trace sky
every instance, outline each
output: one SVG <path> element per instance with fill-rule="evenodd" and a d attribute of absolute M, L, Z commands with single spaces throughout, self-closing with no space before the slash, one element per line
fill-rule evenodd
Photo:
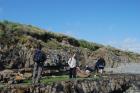
<path fill-rule="evenodd" d="M 15 22 L 17 22 L 25 24 L 30 24 L 47 30 L 72 36 L 78 39 L 83 39 L 92 42 L 94 42 L 106 45 L 110 45 L 114 47 L 122 49 L 136 52 L 140 53 L 140 4 L 140 0 L 0 0 L 0 20 L 7 20 Z"/>

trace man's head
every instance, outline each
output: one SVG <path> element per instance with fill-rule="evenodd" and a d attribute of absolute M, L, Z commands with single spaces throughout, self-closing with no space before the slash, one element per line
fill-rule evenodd
<path fill-rule="evenodd" d="M 103 58 L 103 55 L 100 55 L 97 57 L 98 59 Z"/>

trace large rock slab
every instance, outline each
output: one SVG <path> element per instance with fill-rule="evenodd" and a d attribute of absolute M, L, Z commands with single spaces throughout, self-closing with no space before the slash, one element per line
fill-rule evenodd
<path fill-rule="evenodd" d="M 101 77 L 97 79 L 93 78 L 82 79 L 76 80 L 70 80 L 66 81 L 54 82 L 53 84 L 47 85 L 48 84 L 31 85 L 20 84 L 10 85 L 4 86 L 0 91 L 0 93 L 131 93 L 133 92 L 129 91 L 134 83 L 135 82 L 140 80 L 140 75 L 130 75 L 124 74 L 126 75 L 118 74 L 114 74 L 110 75 L 106 75 Z M 137 87 L 139 87 L 138 85 Z"/>

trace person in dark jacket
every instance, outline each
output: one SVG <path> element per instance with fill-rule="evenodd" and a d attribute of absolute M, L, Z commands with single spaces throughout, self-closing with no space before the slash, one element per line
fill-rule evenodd
<path fill-rule="evenodd" d="M 42 50 L 42 46 L 40 43 L 38 44 L 33 57 L 34 65 L 33 73 L 32 82 L 34 84 L 38 84 L 39 81 L 41 76 L 42 70 L 44 65 L 45 59 L 46 61 L 46 56 L 44 52 Z"/>
<path fill-rule="evenodd" d="M 105 65 L 105 61 L 103 57 L 99 57 L 99 58 L 96 63 L 95 66 L 95 70 L 98 72 L 103 73 L 103 70 L 106 64 Z"/>

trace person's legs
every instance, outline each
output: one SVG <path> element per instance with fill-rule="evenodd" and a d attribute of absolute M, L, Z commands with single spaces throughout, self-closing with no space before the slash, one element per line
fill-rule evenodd
<path fill-rule="evenodd" d="M 103 71 L 103 67 L 98 68 L 100 69 L 100 72 L 102 75 Z"/>
<path fill-rule="evenodd" d="M 72 74 L 73 68 L 70 68 L 69 71 L 69 78 L 72 78 Z"/>
<path fill-rule="evenodd" d="M 37 72 L 38 70 L 37 75 L 36 82 L 34 83 L 38 83 L 40 79 L 42 71 L 42 66 L 38 66 L 38 68 Z"/>
<path fill-rule="evenodd" d="M 103 69 L 101 69 L 101 75 L 103 73 Z"/>
<path fill-rule="evenodd" d="M 99 73 L 102 74 L 102 69 L 99 69 Z"/>
<path fill-rule="evenodd" d="M 36 74 L 37 70 L 37 63 L 34 63 L 33 73 L 32 82 L 34 85 L 36 76 L 37 72 Z"/>
<path fill-rule="evenodd" d="M 98 67 L 96 65 L 95 67 L 95 73 L 97 74 L 99 71 Z"/>
<path fill-rule="evenodd" d="M 72 73 L 73 78 L 76 78 L 76 68 L 77 67 L 73 68 Z"/>

